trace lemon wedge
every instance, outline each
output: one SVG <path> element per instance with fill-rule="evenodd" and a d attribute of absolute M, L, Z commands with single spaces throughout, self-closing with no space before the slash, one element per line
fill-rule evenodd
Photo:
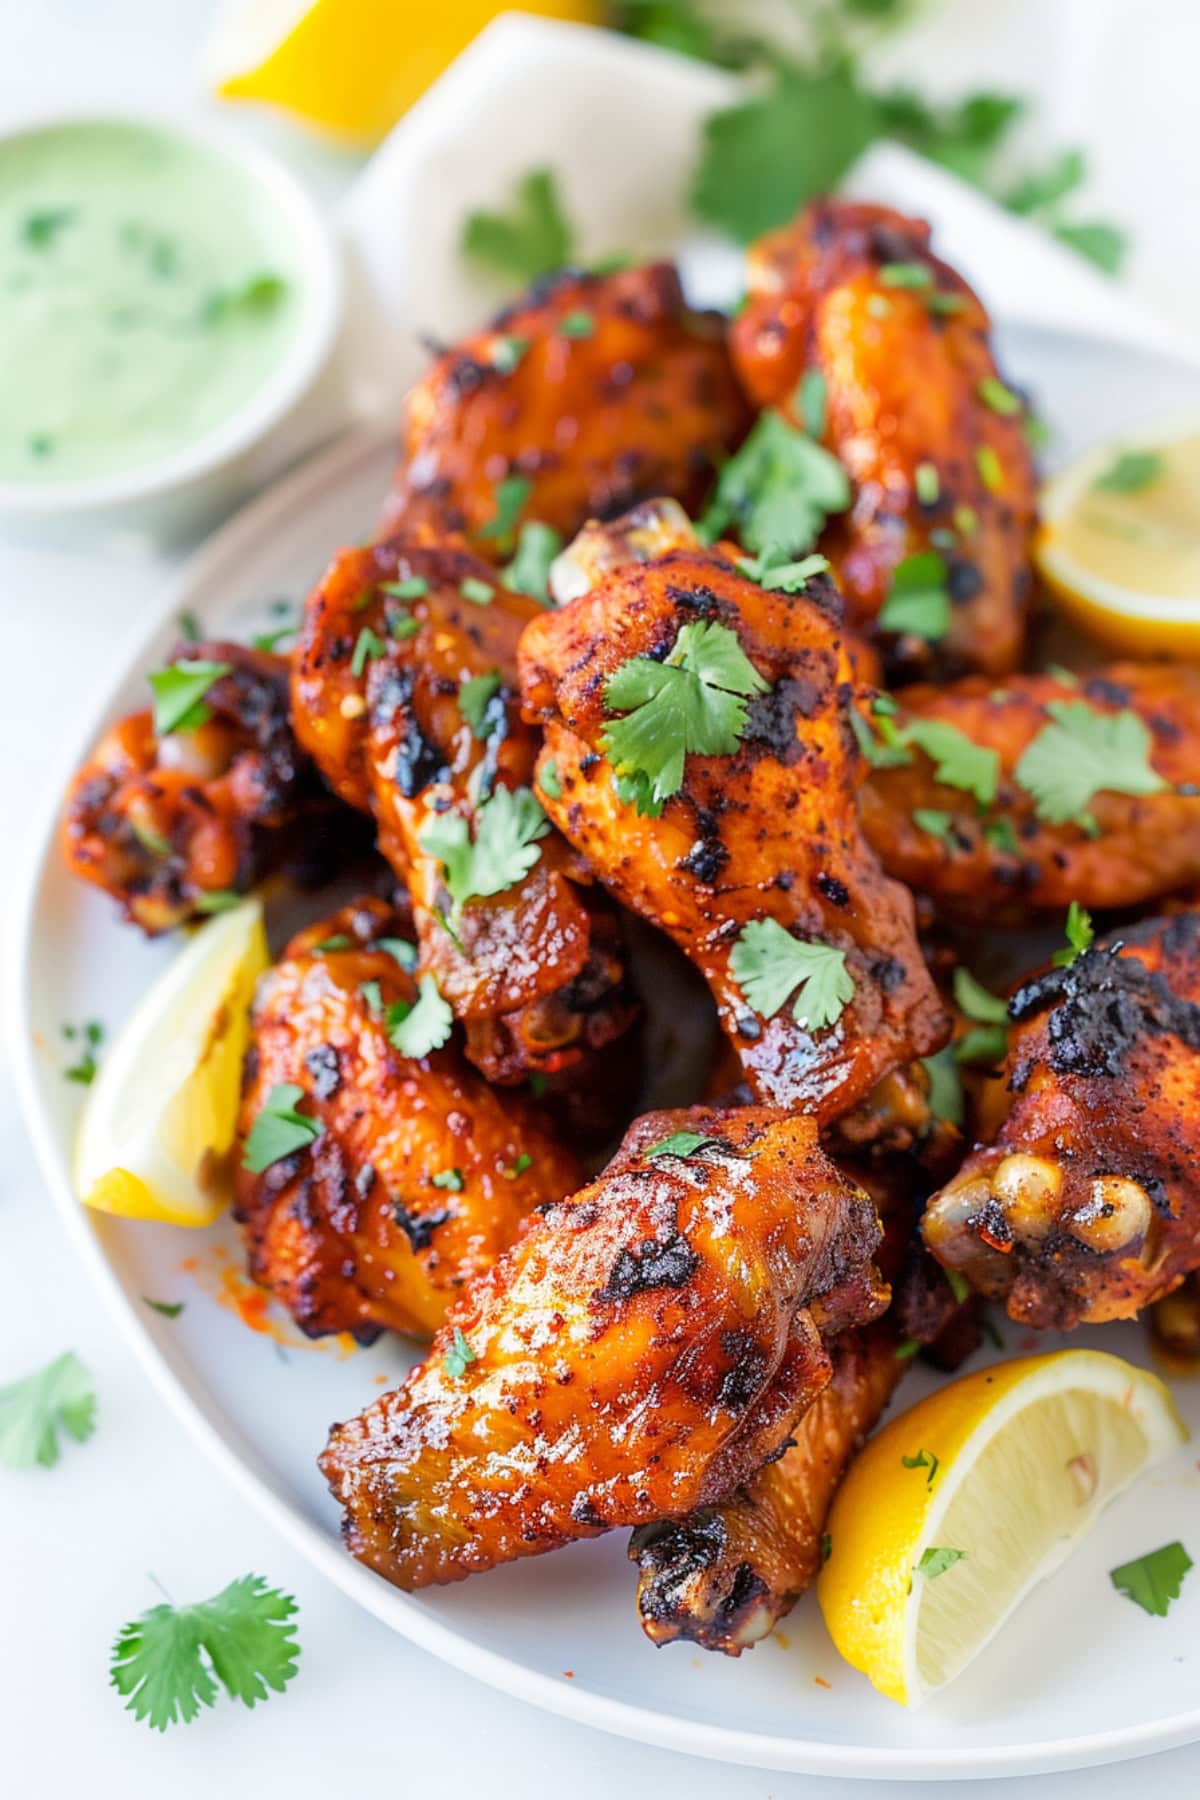
<path fill-rule="evenodd" d="M 251 899 L 203 924 L 146 994 L 101 1061 L 86 1102 L 76 1143 L 74 1173 L 77 1194 L 87 1206 L 119 1215 L 191 1226 L 211 1224 L 228 1200 L 226 1160 L 235 1132 L 242 1061 L 249 1033 L 249 1008 L 257 980 L 269 962 L 260 901 Z"/>
<path fill-rule="evenodd" d="M 370 143 L 380 139 L 492 17 L 506 8 L 494 0 L 444 0 L 427 7 L 378 0 L 224 0 L 204 56 L 211 84 L 220 96 L 274 104 L 318 128 L 350 141 Z M 522 12 L 589 23 L 599 18 L 599 0 L 523 0 Z"/>
<path fill-rule="evenodd" d="M 1188 1437 L 1162 1381 L 1114 1356 L 1089 1350 L 1074 1350 L 1002 1363 L 943 1387 L 896 1419 L 867 1444 L 840 1489 L 828 1522 L 830 1554 L 817 1583 L 820 1605 L 835 1645 L 884 1695 L 908 1707 L 917 1707 L 960 1673 L 993 1636 L 1030 1588 L 1064 1562 L 1109 1500 Z"/>
<path fill-rule="evenodd" d="M 1141 436 L 1094 450 L 1046 483 L 1039 498 L 1042 522 L 1035 544 L 1035 558 L 1042 576 L 1063 607 L 1090 634 L 1115 647 L 1141 654 L 1162 649 L 1200 656 L 1200 433 L 1193 428 L 1176 433 Z"/>

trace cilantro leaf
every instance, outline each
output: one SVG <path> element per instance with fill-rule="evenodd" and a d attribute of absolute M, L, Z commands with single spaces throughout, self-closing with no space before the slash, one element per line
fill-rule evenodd
<path fill-rule="evenodd" d="M 696 529 L 711 543 L 731 526 L 746 548 L 762 553 L 769 550 L 787 558 L 810 552 L 829 515 L 844 511 L 851 503 L 850 481 L 839 460 L 805 434 L 789 425 L 778 412 L 763 412 L 738 451 L 723 464 L 712 497 Z"/>
<path fill-rule="evenodd" d="M 772 546 L 756 558 L 740 560 L 737 565 L 741 573 L 765 589 L 774 591 L 795 592 L 803 589 L 813 576 L 829 571 L 829 559 L 816 552 L 796 561 L 783 560 Z"/>
<path fill-rule="evenodd" d="M 906 556 L 894 569 L 889 593 L 878 616 L 880 629 L 918 636 L 928 641 L 937 641 L 949 630 L 951 612 L 946 563 L 937 551 L 925 551 Z"/>
<path fill-rule="evenodd" d="M 451 1167 L 434 1174 L 431 1178 L 431 1185 L 437 1188 L 457 1192 L 463 1191 L 465 1183 L 462 1171 L 456 1167 Z"/>
<path fill-rule="evenodd" d="M 461 1378 L 470 1364 L 477 1361 L 478 1357 L 460 1328 L 455 1326 L 451 1348 L 443 1360 L 443 1367 L 447 1375 L 454 1379 Z"/>
<path fill-rule="evenodd" d="M 685 1158 L 708 1146 L 718 1146 L 718 1140 L 714 1137 L 684 1130 L 670 1134 L 655 1143 L 642 1153 L 645 1158 L 655 1158 L 667 1155 Z"/>
<path fill-rule="evenodd" d="M 626 715 L 608 724 L 600 741 L 618 778 L 644 778 L 649 800 L 659 805 L 681 788 L 686 754 L 727 755 L 737 750 L 746 726 L 748 696 L 767 692 L 768 685 L 744 653 L 734 631 L 714 621 L 701 620 L 683 625 L 665 662 L 641 656 L 629 659 L 608 678 L 604 697 L 609 708 Z"/>
<path fill-rule="evenodd" d="M 991 410 L 1001 416 L 1015 416 L 1022 411 L 1022 400 L 996 377 L 990 375 L 983 378 L 978 384 L 977 391 L 980 398 Z"/>
<path fill-rule="evenodd" d="M 322 1121 L 301 1114 L 296 1110 L 298 1102 L 305 1097 L 303 1089 L 294 1083 L 273 1085 L 247 1137 L 241 1166 L 252 1173 L 259 1173 L 279 1160 L 311 1145 L 325 1131 Z"/>
<path fill-rule="evenodd" d="M 489 605 L 494 597 L 494 589 L 490 584 L 476 577 L 467 577 L 459 583 L 459 593 L 473 604 L 481 606 Z"/>
<path fill-rule="evenodd" d="M 545 761 L 538 771 L 537 778 L 539 786 L 546 795 L 553 800 L 561 799 L 562 793 L 561 783 L 558 773 L 556 760 L 552 758 Z"/>
<path fill-rule="evenodd" d="M 248 1708 L 269 1697 L 269 1691 L 282 1692 L 295 1673 L 299 1650 L 293 1625 L 286 1622 L 298 1611 L 293 1598 L 267 1586 L 263 1577 L 248 1575 L 235 1580 L 212 1598 L 186 1607 L 160 1603 L 121 1629 L 113 1648 L 109 1678 L 136 1717 L 161 1731 L 174 1722 L 190 1722 L 217 1698 L 218 1680 L 232 1699 L 240 1699 Z"/>
<path fill-rule="evenodd" d="M 103 1041 L 104 1029 L 98 1021 L 89 1021 L 83 1027 L 63 1026 L 63 1036 L 70 1042 L 82 1042 L 76 1061 L 63 1070 L 64 1077 L 75 1084 L 87 1086 L 94 1080 L 99 1066 L 97 1052 Z"/>
<path fill-rule="evenodd" d="M 532 490 L 532 483 L 529 478 L 521 476 L 509 476 L 499 482 L 495 490 L 496 515 L 478 531 L 480 537 L 497 540 L 498 544 L 506 548 L 510 547 L 515 537 L 518 517 Z"/>
<path fill-rule="evenodd" d="M 952 850 L 956 845 L 953 816 L 945 811 L 936 809 L 916 808 L 913 812 L 913 822 L 922 830 L 937 838 Z"/>
<path fill-rule="evenodd" d="M 504 891 L 524 878 L 539 860 L 538 841 L 550 831 L 550 824 L 530 788 L 499 788 L 477 809 L 473 841 L 466 819 L 452 812 L 432 818 L 419 835 L 422 846 L 442 863 L 445 883 L 458 912 L 469 899 L 488 897 Z"/>
<path fill-rule="evenodd" d="M 1144 450 L 1124 450 L 1119 452 L 1107 470 L 1092 482 L 1093 491 L 1115 493 L 1131 493 L 1140 491 L 1161 477 L 1165 466 L 1164 459 L 1159 452 Z"/>
<path fill-rule="evenodd" d="M 954 971 L 953 982 L 955 1003 L 967 1018 L 980 1023 L 1008 1025 L 1009 1017 L 1007 1002 L 984 987 L 964 965 L 958 965 Z"/>
<path fill-rule="evenodd" d="M 929 1077 L 929 1106 L 934 1117 L 957 1127 L 962 1127 L 964 1116 L 964 1104 L 962 1084 L 951 1049 L 947 1047 L 932 1056 L 924 1059 L 922 1065 Z"/>
<path fill-rule="evenodd" d="M 550 567 L 564 545 L 562 534 L 551 526 L 535 519 L 521 524 L 514 556 L 502 571 L 506 585 L 544 603 L 548 603 Z"/>
<path fill-rule="evenodd" d="M 981 1025 L 970 1030 L 952 1045 L 954 1060 L 960 1064 L 975 1064 L 993 1066 L 1002 1061 L 1007 1053 L 1008 1043 L 1006 1028 L 999 1025 Z"/>
<path fill-rule="evenodd" d="M 60 1427 L 78 1442 L 84 1442 L 94 1430 L 95 1396 L 89 1371 L 74 1351 L 68 1351 L 19 1381 L 0 1389 L 0 1464 L 8 1468 L 53 1467 L 59 1459 L 58 1431 Z"/>
<path fill-rule="evenodd" d="M 462 229 L 461 246 L 466 255 L 498 272 L 524 283 L 566 265 L 572 258 L 573 233 L 561 201 L 553 171 L 545 166 L 528 171 L 517 183 L 510 208 L 505 213 L 479 209 L 469 214 Z"/>
<path fill-rule="evenodd" d="M 1055 701 L 1046 708 L 1052 719 L 1025 749 L 1014 771 L 1016 781 L 1034 798 L 1037 815 L 1050 824 L 1077 823 L 1085 829 L 1095 829 L 1088 808 L 1095 795 L 1104 791 L 1138 796 L 1158 793 L 1169 785 L 1152 768 L 1149 760 L 1154 740 L 1139 715 L 1128 709 L 1112 714 L 1099 713 L 1083 702 Z"/>
<path fill-rule="evenodd" d="M 904 1467 L 911 1470 L 920 1469 L 927 1469 L 927 1486 L 931 1487 L 940 1466 L 940 1459 L 933 1452 L 920 1448 L 915 1456 L 902 1455 L 900 1460 Z"/>
<path fill-rule="evenodd" d="M 935 764 L 934 776 L 938 782 L 971 793 L 980 805 L 986 807 L 995 799 L 999 777 L 1000 757 L 995 749 L 977 745 L 955 727 L 942 720 L 910 720 L 900 731 L 902 741 L 920 748 Z"/>
<path fill-rule="evenodd" d="M 827 945 L 797 939 L 771 918 L 751 922 L 743 928 L 732 950 L 730 968 L 751 1007 L 764 1016 L 773 1017 L 796 992 L 793 1017 L 811 1033 L 836 1023 L 855 991 L 855 984 L 847 969 L 845 952 Z"/>
<path fill-rule="evenodd" d="M 1021 852 L 1012 821 L 1004 816 L 985 823 L 983 830 L 984 840 L 992 847 L 1001 853 L 1016 856 Z"/>
<path fill-rule="evenodd" d="M 211 915 L 232 909 L 241 904 L 245 896 L 235 889 L 206 890 L 195 895 L 192 903 L 194 911 L 204 915 Z"/>
<path fill-rule="evenodd" d="M 362 678 L 367 661 L 381 658 L 385 653 L 385 644 L 370 627 L 364 626 L 360 631 L 354 647 L 351 662 L 351 673 L 356 678 Z"/>
<path fill-rule="evenodd" d="M 849 715 L 849 721 L 859 749 L 871 767 L 881 769 L 911 765 L 913 758 L 891 716 L 880 712 L 874 705 L 872 710 L 878 721 L 878 736 L 872 731 L 872 727 L 856 708 L 852 706 Z"/>
<path fill-rule="evenodd" d="M 417 1002 L 395 1002 L 387 1008 L 386 1022 L 390 1043 L 403 1055 L 412 1059 L 419 1059 L 444 1045 L 449 1038 L 453 1024 L 453 1012 L 442 996 L 432 975 L 420 976 Z"/>
<path fill-rule="evenodd" d="M 587 339 L 595 334 L 595 320 L 593 314 L 583 309 L 576 309 L 563 317 L 558 325 L 559 334 L 570 339 Z"/>
<path fill-rule="evenodd" d="M 467 679 L 460 687 L 458 698 L 460 710 L 475 737 L 482 741 L 494 732 L 499 722 L 498 709 L 491 709 L 489 704 L 501 689 L 501 677 L 497 670 Z"/>
<path fill-rule="evenodd" d="M 1114 275 L 1119 272 L 1128 248 L 1128 239 L 1123 231 L 1107 222 L 1092 220 L 1073 223 L 1058 223 L 1053 228 L 1054 236 L 1108 274 Z"/>
<path fill-rule="evenodd" d="M 1055 952 L 1052 961 L 1055 967 L 1069 967 L 1093 944 L 1095 933 L 1091 914 L 1076 901 L 1071 900 L 1065 923 L 1066 947 Z"/>
<path fill-rule="evenodd" d="M 808 369 L 802 377 L 796 393 L 796 407 L 803 422 L 805 429 L 812 438 L 819 439 L 824 435 L 827 419 L 827 378 L 817 369 Z"/>
<path fill-rule="evenodd" d="M 1179 1541 L 1174 1541 L 1110 1571 L 1110 1579 L 1114 1587 L 1152 1616 L 1166 1617 L 1172 1601 L 1178 1598 L 1184 1578 L 1193 1566 L 1193 1560 Z"/>
<path fill-rule="evenodd" d="M 411 972 L 416 968 L 418 957 L 417 945 L 407 940 L 385 936 L 374 940 L 371 948 L 385 952 L 390 955 L 407 971 Z"/>
<path fill-rule="evenodd" d="M 958 1549 L 947 1547 L 930 1547 L 924 1550 L 917 1566 L 918 1572 L 930 1580 L 935 1579 L 944 1573 L 957 1562 L 966 1558 L 966 1553 Z"/>
<path fill-rule="evenodd" d="M 212 717 L 211 710 L 204 702 L 204 697 L 216 682 L 231 673 L 232 665 L 226 662 L 182 659 L 164 669 L 150 674 L 148 680 L 154 695 L 154 727 L 158 737 L 166 736 L 174 732 L 195 730 Z"/>

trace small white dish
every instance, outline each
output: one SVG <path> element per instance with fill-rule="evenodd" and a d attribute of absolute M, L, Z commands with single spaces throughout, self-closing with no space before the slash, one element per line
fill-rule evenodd
<path fill-rule="evenodd" d="M 161 132 L 227 163 L 238 184 L 250 187 L 273 236 L 287 241 L 290 273 L 299 302 L 284 354 L 268 375 L 231 414 L 184 447 L 156 461 L 101 476 L 54 482 L 0 481 L 0 529 L 14 537 L 66 544 L 135 538 L 169 540 L 194 533 L 230 507 L 249 486 L 253 453 L 297 411 L 329 360 L 343 318 L 343 281 L 340 249 L 328 227 L 296 178 L 272 156 L 219 126 L 177 120 L 151 111 L 88 110 L 24 118 L 0 134 L 0 145 L 30 132 L 83 124 L 135 125 Z"/>

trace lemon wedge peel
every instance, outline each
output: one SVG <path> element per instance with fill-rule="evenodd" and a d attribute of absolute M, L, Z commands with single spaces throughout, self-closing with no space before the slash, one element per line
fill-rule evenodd
<path fill-rule="evenodd" d="M 839 1492 L 828 1523 L 832 1552 L 818 1580 L 818 1598 L 835 1646 L 887 1698 L 914 1709 L 951 1680 L 992 1640 L 1028 1591 L 1065 1561 L 1107 1503 L 1188 1437 L 1167 1390 L 1158 1378 L 1102 1351 L 1071 1350 L 999 1364 L 948 1385 L 896 1419 L 868 1443 Z M 962 1553 L 939 1574 L 921 1574 L 922 1557 L 936 1548 Z"/>
<path fill-rule="evenodd" d="M 249 1036 L 249 1011 L 257 981 L 269 961 L 260 900 L 252 898 L 201 926 L 145 995 L 138 1008 L 110 1045 L 88 1094 L 76 1141 L 74 1175 L 78 1197 L 91 1208 L 123 1216 L 189 1226 L 210 1225 L 228 1203 L 227 1161 L 236 1126 L 242 1062 Z"/>

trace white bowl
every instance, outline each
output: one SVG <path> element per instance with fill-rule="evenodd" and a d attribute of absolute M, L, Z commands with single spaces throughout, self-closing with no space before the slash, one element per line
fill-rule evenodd
<path fill-rule="evenodd" d="M 66 544 L 106 537 L 167 539 L 192 534 L 230 507 L 247 488 L 250 459 L 260 444 L 296 411 L 326 364 L 339 331 L 343 309 L 342 255 L 330 231 L 298 181 L 274 158 L 218 126 L 178 121 L 159 112 L 78 111 L 25 118 L 0 134 L 0 144 L 30 132 L 68 124 L 135 124 L 165 133 L 225 160 L 241 182 L 257 187 L 264 206 L 289 237 L 299 308 L 284 355 L 269 377 L 229 417 L 184 448 L 153 463 L 106 476 L 52 483 L 0 481 L 0 529 L 13 536 Z"/>

